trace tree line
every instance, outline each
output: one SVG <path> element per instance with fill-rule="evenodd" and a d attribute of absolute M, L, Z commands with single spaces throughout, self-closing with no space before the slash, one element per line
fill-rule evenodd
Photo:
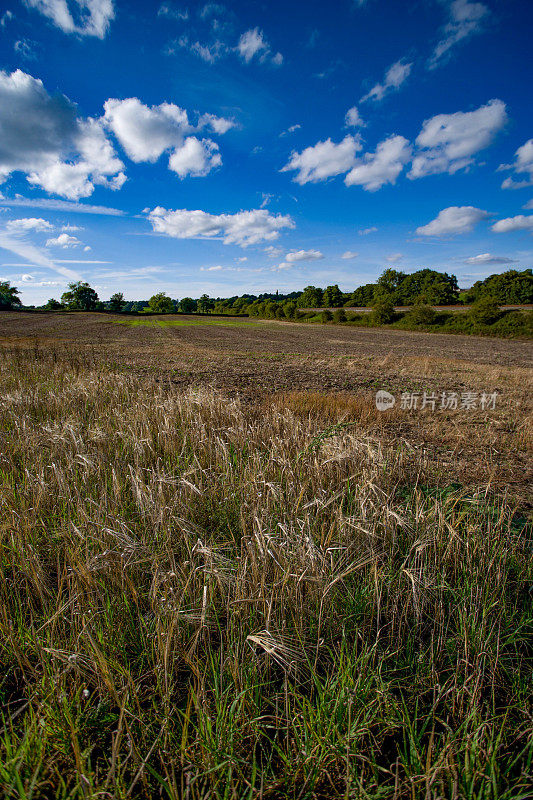
<path fill-rule="evenodd" d="M 308 285 L 302 292 L 250 294 L 214 299 L 205 294 L 197 298 L 185 297 L 180 300 L 170 298 L 165 292 L 158 292 L 145 301 L 128 301 L 122 292 L 114 293 L 107 302 L 100 300 L 97 293 L 88 283 L 81 281 L 70 283 L 59 301 L 53 298 L 40 308 L 48 310 L 60 310 L 109 311 L 117 313 L 197 313 L 242 314 L 261 317 L 295 319 L 302 309 L 336 309 L 340 311 L 348 307 L 371 307 L 384 313 L 393 306 L 447 306 L 461 303 L 470 304 L 489 299 L 498 304 L 533 304 L 533 270 L 527 269 L 522 271 L 512 270 L 490 276 L 482 281 L 478 281 L 469 289 L 460 291 L 455 275 L 428 269 L 422 269 L 410 274 L 393 269 L 386 269 L 376 282 L 363 285 L 351 292 L 342 292 L 336 284 L 323 288 Z M 6 281 L 0 281 L 0 308 L 22 308 L 18 289 Z M 335 313 L 339 320 L 344 322 L 342 313 Z"/>

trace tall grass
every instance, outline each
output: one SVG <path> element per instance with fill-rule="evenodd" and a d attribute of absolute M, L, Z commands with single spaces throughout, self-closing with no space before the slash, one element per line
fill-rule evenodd
<path fill-rule="evenodd" d="M 111 372 L 78 356 L 37 351 L 4 353 L 0 360 L 0 536 L 2 579 L 0 586 L 0 784 L 5 797 L 114 798 L 409 798 L 531 798 L 533 762 L 531 702 L 532 532 L 515 508 L 484 485 L 459 491 L 439 480 L 439 465 L 411 447 L 387 445 L 366 429 L 363 411 L 358 425 L 322 425 L 314 413 L 298 414 L 279 405 L 246 407 L 206 389 L 176 391 L 173 387 Z"/>

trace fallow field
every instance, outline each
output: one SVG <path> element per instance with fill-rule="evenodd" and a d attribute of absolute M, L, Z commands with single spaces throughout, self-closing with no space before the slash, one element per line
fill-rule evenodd
<path fill-rule="evenodd" d="M 3 796 L 21 798 L 243 798 L 312 798 L 520 800 L 533 794 L 532 640 L 532 556 L 533 342 L 256 320 L 172 317 L 123 318 L 100 314 L 0 313 L 0 785 Z M 374 394 L 385 389 L 397 398 L 393 409 L 377 411 Z"/>

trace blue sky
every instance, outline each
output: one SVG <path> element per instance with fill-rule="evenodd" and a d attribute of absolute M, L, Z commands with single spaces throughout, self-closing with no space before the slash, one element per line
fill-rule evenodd
<path fill-rule="evenodd" d="M 38 303 L 61 294 L 70 279 L 88 280 L 104 299 L 120 289 L 128 299 L 144 299 L 160 289 L 175 297 L 284 291 L 336 282 L 346 291 L 374 279 L 389 265 L 409 272 L 424 267 L 452 271 L 464 287 L 493 272 L 532 266 L 533 247 L 533 124 L 531 40 L 533 5 L 529 0 L 337 0 L 333 2 L 129 2 L 122 0 L 8 0 L 0 6 L 0 277 L 20 287 L 24 303 Z"/>

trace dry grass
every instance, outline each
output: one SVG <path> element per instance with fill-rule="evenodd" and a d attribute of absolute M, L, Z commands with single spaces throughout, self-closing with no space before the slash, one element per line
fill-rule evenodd
<path fill-rule="evenodd" d="M 184 389 L 108 370 L 86 357 L 35 350 L 0 354 L 0 542 L 1 732 L 0 784 L 6 797 L 117 798 L 403 798 L 525 798 L 531 796 L 533 747 L 531 707 L 532 531 L 517 505 L 484 484 L 453 485 L 432 452 L 386 436 L 361 399 L 292 392 L 251 408 L 206 388 Z"/>

